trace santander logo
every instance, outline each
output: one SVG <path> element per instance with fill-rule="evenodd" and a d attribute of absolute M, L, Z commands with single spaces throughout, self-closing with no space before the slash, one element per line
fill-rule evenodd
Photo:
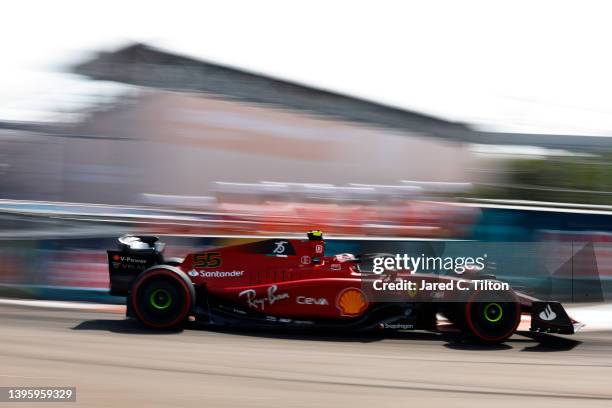
<path fill-rule="evenodd" d="M 549 321 L 554 320 L 557 316 L 551 308 L 549 304 L 548 304 L 545 309 L 541 312 L 538 314 L 539 318 L 545 321 Z"/>

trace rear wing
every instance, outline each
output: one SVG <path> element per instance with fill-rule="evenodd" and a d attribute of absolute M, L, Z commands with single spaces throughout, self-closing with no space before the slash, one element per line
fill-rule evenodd
<path fill-rule="evenodd" d="M 147 236 L 138 236 L 124 235 L 118 239 L 118 250 L 107 250 L 110 282 L 110 294 L 116 296 L 126 296 L 129 292 L 132 283 L 139 274 L 150 267 L 163 262 L 163 257 L 161 253 L 163 246 L 159 241 L 157 237 Z"/>

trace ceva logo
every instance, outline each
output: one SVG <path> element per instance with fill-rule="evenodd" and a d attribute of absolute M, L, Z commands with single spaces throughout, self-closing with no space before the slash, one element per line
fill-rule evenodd
<path fill-rule="evenodd" d="M 542 312 L 539 313 L 539 318 L 545 321 L 550 321 L 554 320 L 557 316 L 551 308 L 549 303 L 546 307 Z"/>

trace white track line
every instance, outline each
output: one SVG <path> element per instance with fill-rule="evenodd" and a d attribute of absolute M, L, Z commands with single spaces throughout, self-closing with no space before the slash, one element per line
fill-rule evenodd
<path fill-rule="evenodd" d="M 61 301 L 37 300 L 15 299 L 0 299 L 0 305 L 19 306 L 42 308 L 73 310 L 98 311 L 102 312 L 121 313 L 125 313 L 125 306 L 119 305 L 94 303 Z"/>

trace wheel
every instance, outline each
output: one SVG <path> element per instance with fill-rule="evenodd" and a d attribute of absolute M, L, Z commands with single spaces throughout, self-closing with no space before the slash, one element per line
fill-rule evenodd
<path fill-rule="evenodd" d="M 520 305 L 513 292 L 498 292 L 494 294 L 489 293 L 484 296 L 475 295 L 465 306 L 465 329 L 470 337 L 480 342 L 489 343 L 501 343 L 505 341 L 514 334 L 520 322 L 521 316 L 521 310 Z"/>
<path fill-rule="evenodd" d="M 467 302 L 447 304 L 444 314 L 457 326 L 461 329 L 463 335 L 468 339 L 476 342 L 493 344 L 502 343 L 514 334 L 520 322 L 521 314 L 520 304 L 513 292 L 498 292 L 482 294 L 474 292 Z"/>
<path fill-rule="evenodd" d="M 165 266 L 155 266 L 145 271 L 137 278 L 132 287 L 130 298 L 131 308 L 135 317 L 143 324 L 148 327 L 158 329 L 171 329 L 180 328 L 187 320 L 195 298 L 195 292 L 190 280 L 181 270 L 173 267 Z"/>

